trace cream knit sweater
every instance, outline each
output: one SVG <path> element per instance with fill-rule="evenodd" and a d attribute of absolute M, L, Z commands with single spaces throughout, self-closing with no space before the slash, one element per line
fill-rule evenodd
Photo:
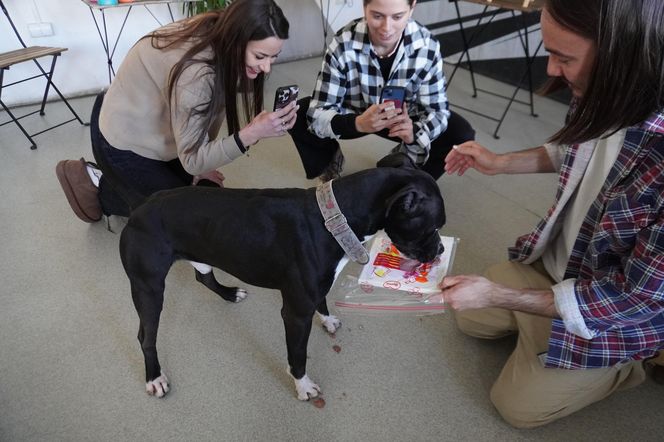
<path fill-rule="evenodd" d="M 127 54 L 105 96 L 100 115 L 100 130 L 108 142 L 117 149 L 130 150 L 149 159 L 168 161 L 179 158 L 188 174 L 196 175 L 216 169 L 238 158 L 242 153 L 232 136 L 220 137 L 218 127 L 214 133 L 210 134 L 197 149 L 184 154 L 184 150 L 195 139 L 202 122 L 200 116 L 190 117 L 190 110 L 208 102 L 212 92 L 213 70 L 203 63 L 191 65 L 182 73 L 177 83 L 173 99 L 169 103 L 167 91 L 168 80 L 171 69 L 181 59 L 189 45 L 159 50 L 152 47 L 151 38 L 145 38 L 136 43 Z"/>

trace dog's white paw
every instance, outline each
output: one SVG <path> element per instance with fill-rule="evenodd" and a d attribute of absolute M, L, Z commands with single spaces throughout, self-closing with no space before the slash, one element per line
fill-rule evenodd
<path fill-rule="evenodd" d="M 169 384 L 166 375 L 162 372 L 160 376 L 153 380 L 146 383 L 146 390 L 147 394 L 161 398 L 169 391 Z"/>
<path fill-rule="evenodd" d="M 332 315 L 327 316 L 317 312 L 323 326 L 329 334 L 335 333 L 341 326 L 341 322 L 336 316 Z"/>
<path fill-rule="evenodd" d="M 321 391 L 319 386 L 315 383 L 305 374 L 301 379 L 294 379 L 295 385 L 296 390 L 298 399 L 305 401 L 318 396 Z"/>
<path fill-rule="evenodd" d="M 292 367 L 288 366 L 286 371 L 291 378 L 293 378 L 295 384 L 297 396 L 299 400 L 305 401 L 318 396 L 321 391 L 320 387 L 315 383 L 305 374 L 302 378 L 298 379 L 294 378 L 291 372 L 291 368 Z"/>
<path fill-rule="evenodd" d="M 238 303 L 244 300 L 248 295 L 247 291 L 244 289 L 238 288 L 236 292 L 236 298 L 235 302 Z"/>

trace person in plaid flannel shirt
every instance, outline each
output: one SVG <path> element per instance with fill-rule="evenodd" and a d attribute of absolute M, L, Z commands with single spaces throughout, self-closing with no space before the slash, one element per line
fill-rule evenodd
<path fill-rule="evenodd" d="M 621 389 L 639 385 L 645 378 L 644 361 L 664 351 L 664 3 L 660 0 L 585 0 L 545 0 L 541 21 L 542 38 L 549 55 L 547 74 L 571 88 L 573 101 L 565 126 L 542 147 L 499 155 L 474 142 L 460 145 L 446 157 L 446 172 L 461 174 L 471 167 L 487 175 L 506 173 L 560 172 L 555 204 L 531 234 L 521 237 L 509 251 L 510 261 L 490 268 L 485 277 L 465 275 L 447 277 L 441 282 L 442 298 L 454 309 L 458 326 L 464 333 L 483 338 L 496 338 L 518 332 L 517 345 L 492 388 L 490 398 L 503 418 L 516 427 L 535 427 L 562 418 Z"/>
<path fill-rule="evenodd" d="M 411 18 L 416 0 L 364 0 L 364 17 L 352 21 L 338 32 L 327 48 L 312 96 L 300 100 L 296 125 L 289 131 L 301 157 L 307 178 L 319 177 L 323 181 L 338 177 L 342 170 L 344 159 L 337 139 L 354 139 L 373 133 L 399 143 L 394 150 L 404 152 L 421 168 L 437 179 L 444 173 L 444 158 L 454 145 L 474 139 L 475 132 L 467 121 L 448 109 L 443 61 L 438 42 L 427 29 Z M 382 88 L 387 85 L 407 88 L 403 108 L 397 109 L 389 103 L 379 103 Z"/>

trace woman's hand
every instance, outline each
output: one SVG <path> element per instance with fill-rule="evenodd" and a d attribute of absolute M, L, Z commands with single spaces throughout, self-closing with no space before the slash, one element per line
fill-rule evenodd
<path fill-rule="evenodd" d="M 211 171 L 201 174 L 194 176 L 192 184 L 197 185 L 199 181 L 204 180 L 208 180 L 213 182 L 220 187 L 224 188 L 223 182 L 225 179 L 224 175 L 216 169 Z"/>
<path fill-rule="evenodd" d="M 392 137 L 399 138 L 406 144 L 410 144 L 414 143 L 414 139 L 413 122 L 409 116 L 406 103 L 404 101 L 402 112 L 393 117 L 389 120 L 391 124 L 389 127 L 389 131 L 388 136 Z"/>
<path fill-rule="evenodd" d="M 478 143 L 474 141 L 468 141 L 453 148 L 448 154 L 445 159 L 445 173 L 452 174 L 456 173 L 460 176 L 464 174 L 468 168 L 473 168 L 486 175 L 494 175 L 502 172 L 501 166 L 498 160 L 499 156 Z"/>
<path fill-rule="evenodd" d="M 360 132 L 365 133 L 375 133 L 392 126 L 393 122 L 392 120 L 403 112 L 402 109 L 395 109 L 393 102 L 386 102 L 379 104 L 375 104 L 371 106 L 361 114 L 356 117 L 355 122 L 356 129 Z"/>
<path fill-rule="evenodd" d="M 273 112 L 263 111 L 251 120 L 249 124 L 239 131 L 238 135 L 245 146 L 250 146 L 264 138 L 284 136 L 295 124 L 299 107 L 295 100 L 285 107 Z"/>

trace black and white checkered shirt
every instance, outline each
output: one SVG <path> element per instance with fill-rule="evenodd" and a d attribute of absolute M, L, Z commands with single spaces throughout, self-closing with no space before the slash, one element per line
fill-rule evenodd
<path fill-rule="evenodd" d="M 414 121 L 415 144 L 410 145 L 401 144 L 399 150 L 405 152 L 418 164 L 423 164 L 428 158 L 431 142 L 446 130 L 449 114 L 442 57 L 438 42 L 425 27 L 411 19 L 407 24 L 386 84 L 381 73 L 378 58 L 369 39 L 367 24 L 364 17 L 351 22 L 339 31 L 328 47 L 318 77 L 307 114 L 310 130 L 322 138 L 340 138 L 333 132 L 331 123 L 334 116 L 340 114 L 360 114 L 373 104 L 379 103 L 380 93 L 385 84 L 405 87 L 409 115 Z"/>

